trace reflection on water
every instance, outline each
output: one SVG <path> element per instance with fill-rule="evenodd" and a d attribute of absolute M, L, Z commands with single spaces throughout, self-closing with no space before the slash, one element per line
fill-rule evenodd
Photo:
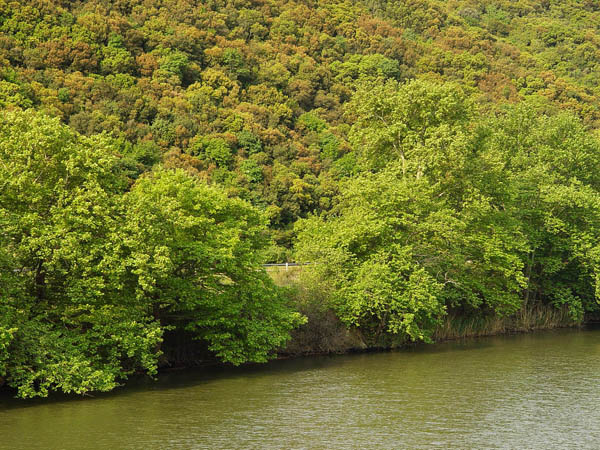
<path fill-rule="evenodd" d="M 434 345 L 407 351 L 299 359 L 234 370 L 190 371 L 165 374 L 157 382 L 141 381 L 113 393 L 92 398 L 70 400 L 58 399 L 30 402 L 0 399 L 0 449 L 207 449 L 288 448 L 301 449 L 382 448 L 600 448 L 600 330 L 564 330 L 525 335 L 496 337 Z"/>

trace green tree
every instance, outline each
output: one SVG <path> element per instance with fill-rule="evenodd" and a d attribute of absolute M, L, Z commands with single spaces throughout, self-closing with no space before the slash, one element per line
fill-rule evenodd
<path fill-rule="evenodd" d="M 586 131 L 581 122 L 570 114 L 561 114 L 551 117 L 540 115 L 527 104 L 510 109 L 500 118 L 491 120 L 487 126 L 487 137 L 484 141 L 485 157 L 496 174 L 480 187 L 494 197 L 496 205 L 519 222 L 528 242 L 526 252 L 521 256 L 527 281 L 524 296 L 524 302 L 551 302 L 557 305 L 567 304 L 574 318 L 580 320 L 585 310 L 597 310 L 597 236 L 600 229 L 600 180 L 596 168 L 600 163 L 600 142 Z"/>
<path fill-rule="evenodd" d="M 446 166 L 450 164 L 463 164 L 455 159 L 463 157 L 455 153 L 462 140 L 472 112 L 469 102 L 457 87 L 450 84 L 437 84 L 425 81 L 415 80 L 404 84 L 391 81 L 383 83 L 368 83 L 357 92 L 348 106 L 346 114 L 354 119 L 354 124 L 350 133 L 351 142 L 361 155 L 366 168 L 373 170 L 379 170 L 392 161 L 400 161 L 403 173 L 419 177 L 435 166 Z"/>
<path fill-rule="evenodd" d="M 128 192 L 130 182 L 122 173 L 123 166 L 115 151 L 116 142 L 103 136 L 81 137 L 55 119 L 29 112 L 5 112 L 0 119 L 0 342 L 0 379 L 17 390 L 20 397 L 46 396 L 52 390 L 80 393 L 111 390 L 134 372 L 156 373 L 163 331 L 173 327 L 189 331 L 223 361 L 239 364 L 248 361 L 265 361 L 289 339 L 289 331 L 304 320 L 291 306 L 260 265 L 267 245 L 266 219 L 248 203 L 227 197 L 224 192 L 182 172 L 163 169 L 139 177 Z"/>
<path fill-rule="evenodd" d="M 246 202 L 238 199 L 229 199 L 221 189 L 210 186 L 180 171 L 161 169 L 139 179 L 125 198 L 126 209 L 124 255 L 117 258 L 123 263 L 122 272 L 126 274 L 126 290 L 135 292 L 138 299 L 152 303 L 155 317 L 165 324 L 185 328 L 207 343 L 209 347 L 221 360 L 237 364 L 248 361 L 262 362 L 289 339 L 289 331 L 302 322 L 301 315 L 292 311 L 261 265 L 261 255 L 267 244 L 265 218 Z"/>
<path fill-rule="evenodd" d="M 155 373 L 158 354 L 155 350 L 163 335 L 156 322 L 149 321 L 142 308 L 121 303 L 106 267 L 113 243 L 110 236 L 118 230 L 118 197 L 126 184 L 115 172 L 117 160 L 106 138 L 82 138 L 54 119 L 30 112 L 4 112 L 0 118 L 0 243 L 4 276 L 0 291 L 2 350 L 0 374 L 23 397 L 46 395 L 51 390 L 81 393 L 94 390 L 110 390 L 129 374 L 139 369 Z"/>
<path fill-rule="evenodd" d="M 428 187 L 421 181 L 413 183 L 398 178 L 398 171 L 385 171 L 379 174 L 363 177 L 347 182 L 340 203 L 329 217 L 312 217 L 298 223 L 297 255 L 300 260 L 313 262 L 309 269 L 322 285 L 325 292 L 329 292 L 332 305 L 341 319 L 348 325 L 356 326 L 370 344 L 383 344 L 387 335 L 398 335 L 400 340 L 429 341 L 437 323 L 444 314 L 444 306 L 439 294 L 443 286 L 425 271 L 423 263 L 419 263 L 421 246 L 417 236 L 427 232 L 441 217 L 435 217 L 436 212 L 427 194 Z"/>

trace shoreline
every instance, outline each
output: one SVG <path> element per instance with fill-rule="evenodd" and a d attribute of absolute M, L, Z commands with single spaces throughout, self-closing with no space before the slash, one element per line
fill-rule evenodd
<path fill-rule="evenodd" d="M 447 315 L 434 334 L 432 343 L 422 342 L 399 341 L 385 335 L 388 341 L 368 344 L 358 329 L 347 329 L 330 310 L 321 310 L 315 315 L 315 310 L 303 312 L 311 317 L 308 323 L 293 331 L 292 338 L 285 349 L 279 351 L 271 361 L 279 361 L 324 356 L 359 354 L 399 351 L 412 348 L 422 348 L 440 343 L 484 337 L 525 334 L 556 329 L 583 328 L 600 324 L 598 320 L 587 318 L 579 322 L 571 321 L 566 308 L 559 309 L 546 305 L 540 305 L 507 317 L 493 317 L 482 318 Z M 259 367 L 268 363 L 252 362 L 236 366 L 207 358 L 202 358 L 174 361 L 172 365 L 166 364 L 158 368 L 156 377 L 173 372 L 198 369 L 216 369 L 229 370 L 241 367 Z M 11 389 L 4 382 L 0 386 L 0 396 L 10 395 Z M 123 381 L 122 387 L 126 387 L 131 379 L 148 376 L 144 374 L 136 374 Z M 97 392 L 85 395 L 91 397 L 107 393 Z M 184 347 L 172 348 L 187 353 Z M 64 398 L 72 398 L 68 395 L 54 394 Z M 194 353 L 198 357 L 200 353 L 190 352 L 189 356 Z M 196 344 L 190 341 L 185 344 Z M 79 399 L 85 396 L 74 396 Z"/>
<path fill-rule="evenodd" d="M 337 337 L 344 345 L 333 347 L 321 342 L 321 349 L 312 348 L 302 345 L 301 339 L 302 327 L 294 332 L 295 335 L 284 350 L 277 352 L 277 356 L 270 361 L 286 360 L 309 357 L 383 352 L 421 347 L 447 342 L 484 337 L 526 334 L 557 329 L 580 329 L 600 323 L 600 321 L 586 320 L 579 322 L 574 322 L 570 320 L 566 309 L 559 310 L 549 306 L 534 309 L 534 314 L 521 312 L 516 316 L 511 316 L 503 318 L 491 317 L 474 325 L 464 327 L 464 322 L 471 319 L 458 317 L 446 317 L 444 323 L 437 329 L 432 343 L 420 341 L 414 342 L 398 342 L 387 345 L 368 345 L 356 330 L 350 330 L 346 328 L 338 321 L 327 323 L 332 334 L 338 332 L 342 334 L 341 338 Z M 238 366 L 234 366 L 217 361 L 205 360 L 200 360 L 193 363 L 161 367 L 158 372 L 170 372 L 202 368 L 258 366 L 266 363 L 249 362 Z M 332 339 L 330 335 L 322 336 L 323 340 Z M 324 319 L 332 319 L 330 315 Z M 314 320 L 310 325 L 315 325 Z"/>
<path fill-rule="evenodd" d="M 316 357 L 354 355 L 355 354 L 382 353 L 396 351 L 401 352 L 409 349 L 426 348 L 433 345 L 463 340 L 472 340 L 485 337 L 519 335 L 556 330 L 596 328 L 600 327 L 600 321 L 589 320 L 577 323 L 553 325 L 544 328 L 540 327 L 527 329 L 521 328 L 506 329 L 500 332 L 474 334 L 438 339 L 430 344 L 423 342 L 412 342 L 394 346 L 376 346 L 348 348 L 342 351 L 338 351 L 303 353 L 279 353 L 277 357 L 264 363 L 247 363 L 239 366 L 235 366 L 217 361 L 204 361 L 192 364 L 158 368 L 158 373 L 153 381 L 159 381 L 160 376 L 172 373 L 206 369 L 230 372 L 244 368 L 259 368 L 272 362 L 293 360 Z M 5 386 L 0 386 L 0 398 L 17 402 L 25 406 L 31 402 L 40 403 L 67 400 L 93 399 L 108 395 L 119 395 L 120 390 L 134 385 L 136 380 L 143 379 L 152 379 L 144 374 L 136 374 L 124 381 L 120 388 L 107 392 L 97 392 L 84 395 L 66 394 L 55 392 L 50 397 L 21 400 L 14 397 L 11 393 L 12 389 Z"/>

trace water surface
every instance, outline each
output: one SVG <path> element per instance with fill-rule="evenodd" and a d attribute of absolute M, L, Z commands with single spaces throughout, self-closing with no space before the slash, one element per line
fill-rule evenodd
<path fill-rule="evenodd" d="M 69 400 L 63 398 L 33 402 L 0 398 L 0 449 L 281 449 L 504 448 L 600 448 L 600 330 L 562 330 L 534 334 L 486 338 L 424 346 L 408 351 L 311 358 L 275 362 L 264 366 L 231 370 L 187 371 L 162 375 L 159 381 L 139 381 L 116 392 L 94 398 Z"/>

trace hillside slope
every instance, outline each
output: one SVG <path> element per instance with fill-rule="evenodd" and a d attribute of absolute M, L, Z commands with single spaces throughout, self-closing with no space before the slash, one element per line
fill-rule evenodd
<path fill-rule="evenodd" d="M 292 223 L 311 212 L 327 210 L 336 199 L 337 179 L 356 173 L 356 162 L 347 135 L 354 116 L 346 105 L 365 78 L 405 80 L 417 77 L 458 83 L 484 113 L 495 110 L 504 103 L 528 100 L 543 110 L 569 109 L 579 115 L 590 128 L 600 125 L 598 102 L 600 7 L 593 1 L 451 1 L 415 0 L 404 2 L 366 1 L 286 1 L 104 0 L 74 1 L 29 0 L 20 2 L 1 1 L 0 6 L 0 107 L 36 108 L 59 118 L 75 130 L 86 135 L 106 132 L 115 138 L 133 179 L 157 162 L 186 169 L 227 187 L 231 195 L 245 198 L 268 212 L 277 244 L 289 249 Z M 281 251 L 273 251 L 271 260 L 286 258 Z"/>

